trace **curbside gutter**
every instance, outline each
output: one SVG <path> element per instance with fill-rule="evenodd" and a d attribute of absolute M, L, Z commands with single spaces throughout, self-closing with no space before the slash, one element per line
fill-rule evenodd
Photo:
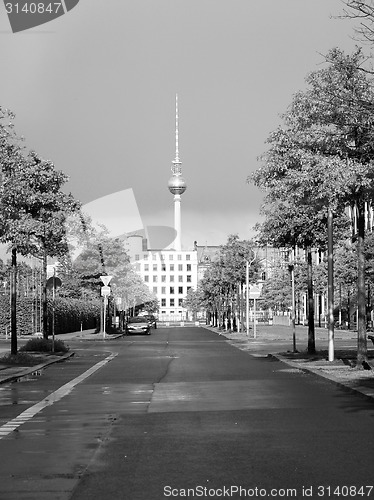
<path fill-rule="evenodd" d="M 67 359 L 75 355 L 75 352 L 69 352 L 65 354 L 60 356 L 55 356 L 53 359 L 47 360 L 45 362 L 29 367 L 24 367 L 10 366 L 1 371 L 0 372 L 0 384 L 1 384 L 13 381 L 25 376 L 30 375 L 52 364 L 65 361 Z M 4 374 L 1 372 L 5 372 Z"/>
<path fill-rule="evenodd" d="M 280 361 L 291 367 L 299 370 L 305 373 L 310 373 L 316 376 L 321 377 L 348 391 L 361 394 L 372 399 L 374 398 L 374 382 L 372 388 L 361 385 L 357 379 L 348 380 L 346 379 L 343 380 L 336 376 L 332 373 L 328 372 L 321 367 L 306 366 L 302 361 L 298 362 L 287 358 L 278 353 L 268 352 L 267 356 L 271 357 Z M 204 325 L 204 328 L 220 336 L 225 338 L 235 347 L 251 355 L 255 354 L 248 350 L 248 348 L 243 349 L 243 344 L 237 343 L 231 340 L 229 336 L 225 335 L 225 332 L 219 331 L 213 327 Z M 372 380 L 374 380 L 374 373 L 372 376 Z M 270 344 L 268 348 L 271 348 Z"/>
<path fill-rule="evenodd" d="M 327 372 L 320 368 L 308 367 L 303 366 L 298 362 L 292 361 L 277 353 L 269 353 L 269 356 L 277 359 L 282 362 L 305 373 L 310 373 L 317 376 L 328 380 L 336 385 L 341 387 L 350 391 L 357 392 L 365 396 L 370 398 L 374 398 L 374 386 L 372 389 L 363 386 L 359 384 L 357 386 L 355 380 L 342 380 L 332 374 Z"/>
<path fill-rule="evenodd" d="M 29 367 L 21 367 L 16 365 L 8 366 L 0 370 L 0 384 L 7 383 L 32 374 L 33 373 L 43 369 L 54 363 L 62 362 L 73 356 L 76 352 L 72 351 L 62 355 L 56 355 L 52 358 L 52 354 L 50 359 L 46 358 L 45 362 Z M 91 331 L 73 332 L 70 334 L 62 334 L 55 337 L 61 340 L 72 340 L 72 339 L 80 341 L 100 341 L 100 342 L 117 339 L 124 336 L 124 332 L 113 334 L 107 334 L 103 336 L 102 332 L 94 333 L 96 332 L 89 330 Z M 44 353 L 40 353 L 41 356 Z"/>

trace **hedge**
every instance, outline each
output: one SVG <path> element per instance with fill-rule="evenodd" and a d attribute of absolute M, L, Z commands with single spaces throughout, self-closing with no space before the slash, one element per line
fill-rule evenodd
<path fill-rule="evenodd" d="M 56 298 L 55 305 L 55 334 L 61 334 L 76 331 L 83 329 L 87 329 L 96 328 L 100 320 L 100 300 L 95 301 L 91 301 L 69 298 Z M 39 324 L 40 304 L 38 300 L 38 306 L 36 326 L 33 325 L 33 319 L 35 323 L 35 305 L 32 298 L 26 297 L 17 297 L 17 334 L 29 334 L 40 330 Z M 10 303 L 9 296 L 0 295 L 0 334 L 10 333 Z M 49 336 L 52 332 L 52 300 L 48 298 L 48 330 Z"/>
<path fill-rule="evenodd" d="M 92 301 L 70 298 L 56 298 L 55 305 L 55 334 L 62 334 L 80 330 L 82 328 L 83 330 L 96 328 L 100 321 L 100 311 L 101 305 L 100 300 Z M 52 300 L 48 299 L 48 330 L 49 334 L 52 334 Z"/>

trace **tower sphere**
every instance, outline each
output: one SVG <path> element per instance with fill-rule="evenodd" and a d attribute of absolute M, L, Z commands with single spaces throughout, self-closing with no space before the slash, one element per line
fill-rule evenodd
<path fill-rule="evenodd" d="M 185 179 L 180 175 L 174 175 L 169 179 L 168 184 L 168 188 L 171 193 L 175 195 L 179 195 L 183 194 L 186 190 L 187 187 Z"/>

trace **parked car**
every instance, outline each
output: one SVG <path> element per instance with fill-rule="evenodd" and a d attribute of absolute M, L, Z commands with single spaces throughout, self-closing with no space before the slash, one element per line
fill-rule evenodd
<path fill-rule="evenodd" d="M 126 334 L 143 333 L 149 335 L 151 334 L 150 330 L 151 328 L 146 318 L 144 317 L 133 317 L 128 319 L 128 321 L 126 325 Z"/>
<path fill-rule="evenodd" d="M 147 320 L 147 321 L 151 328 L 157 329 L 157 320 L 155 316 L 151 315 L 147 315 L 143 317 Z"/>

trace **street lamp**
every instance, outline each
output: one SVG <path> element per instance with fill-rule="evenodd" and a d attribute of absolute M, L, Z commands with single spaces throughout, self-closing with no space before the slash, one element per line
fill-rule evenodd
<path fill-rule="evenodd" d="M 288 265 L 289 273 L 290 271 L 291 285 L 291 298 L 292 302 L 291 309 L 291 316 L 293 336 L 293 352 L 295 353 L 297 352 L 296 343 L 295 315 L 295 290 L 294 267 L 294 250 L 291 250 L 290 255 L 289 254 L 290 260 Z"/>

